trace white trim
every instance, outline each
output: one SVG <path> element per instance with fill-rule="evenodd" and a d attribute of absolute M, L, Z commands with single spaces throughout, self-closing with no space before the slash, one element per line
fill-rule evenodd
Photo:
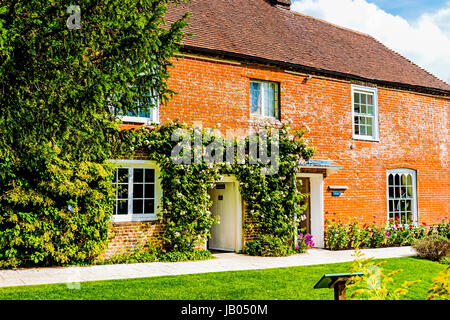
<path fill-rule="evenodd" d="M 160 205 L 162 194 L 162 190 L 160 180 L 160 170 L 155 161 L 145 160 L 112 159 L 111 158 L 110 163 L 116 164 L 116 168 L 118 167 L 131 168 L 147 168 L 155 170 L 155 177 L 154 186 L 155 198 L 154 196 L 155 204 L 155 214 L 132 214 L 132 197 L 133 193 L 132 174 L 128 177 L 128 215 L 113 215 L 111 221 L 114 222 L 121 222 L 144 221 L 152 221 L 156 220 L 160 209 Z"/>
<path fill-rule="evenodd" d="M 378 102 L 377 87 L 369 87 L 353 84 L 351 86 L 351 97 L 352 131 L 352 138 L 356 140 L 363 140 L 368 141 L 379 142 L 379 113 Z M 354 99 L 354 95 L 355 91 L 358 92 L 373 94 L 373 101 L 374 105 L 373 108 L 374 113 L 373 124 L 373 129 L 372 136 L 363 135 L 359 135 L 355 134 L 355 124 Z"/>
<path fill-rule="evenodd" d="M 418 222 L 414 223 L 417 227 L 419 218 L 418 206 L 418 202 L 417 189 L 418 188 L 417 181 L 417 171 L 413 169 L 405 168 L 397 168 L 393 169 L 386 169 L 386 209 L 387 221 L 389 221 L 389 200 L 390 202 L 389 195 L 389 174 L 410 174 L 412 177 L 412 195 L 413 199 L 411 203 L 412 203 L 411 214 L 412 212 L 412 220 Z"/>
<path fill-rule="evenodd" d="M 312 238 L 315 244 L 315 247 L 324 248 L 324 197 L 323 193 L 324 183 L 322 174 L 310 173 L 299 173 L 296 177 L 301 177 L 310 178 L 310 200 L 311 230 Z"/>

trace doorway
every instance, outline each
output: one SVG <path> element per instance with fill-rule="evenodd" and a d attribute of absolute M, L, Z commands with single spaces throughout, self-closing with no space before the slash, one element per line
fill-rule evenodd
<path fill-rule="evenodd" d="M 311 200 L 310 202 L 311 189 L 310 178 L 306 177 L 300 177 L 299 179 L 298 177 L 297 190 L 301 193 L 307 195 L 307 196 L 300 201 L 299 205 L 303 207 L 304 206 L 306 206 L 305 210 L 303 213 L 303 215 L 305 219 L 300 221 L 299 225 L 299 229 L 301 229 L 303 233 L 307 233 L 310 234 L 311 232 Z"/>
<path fill-rule="evenodd" d="M 242 249 L 242 227 L 241 204 L 240 196 L 237 182 L 230 178 L 226 178 L 221 182 L 217 183 L 215 188 L 209 190 L 210 199 L 212 202 L 211 210 L 212 216 L 218 218 L 218 222 L 211 227 L 211 237 L 208 241 L 208 249 L 222 251 L 237 252 Z"/>
<path fill-rule="evenodd" d="M 306 232 L 311 234 L 316 247 L 322 248 L 324 245 L 324 224 L 323 201 L 323 175 L 316 173 L 300 173 L 297 178 L 297 187 L 300 192 L 309 194 L 310 196 L 302 200 L 303 204 L 307 204 L 307 210 L 303 213 L 306 215 L 306 219 L 299 224 L 299 228 L 305 228 Z"/>

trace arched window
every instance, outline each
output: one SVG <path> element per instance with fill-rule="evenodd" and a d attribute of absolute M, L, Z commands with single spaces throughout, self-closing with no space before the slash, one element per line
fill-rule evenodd
<path fill-rule="evenodd" d="M 387 184 L 388 206 L 388 219 L 398 219 L 400 223 L 410 223 L 411 220 L 415 222 L 418 220 L 417 209 L 417 200 L 416 177 L 416 171 L 409 169 L 393 169 L 387 171 Z"/>

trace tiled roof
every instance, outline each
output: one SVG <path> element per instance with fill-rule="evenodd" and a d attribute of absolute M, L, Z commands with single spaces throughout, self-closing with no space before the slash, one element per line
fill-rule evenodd
<path fill-rule="evenodd" d="M 388 48 L 371 36 L 331 24 L 288 9 L 284 4 L 287 0 L 278 0 L 279 4 L 275 6 L 272 0 L 192 0 L 191 3 L 169 8 L 166 17 L 167 22 L 173 21 L 186 12 L 192 12 L 186 32 L 192 33 L 193 37 L 186 37 L 183 42 L 186 48 L 197 49 L 238 57 L 258 59 L 262 61 L 270 61 L 289 66 L 309 68 L 314 71 L 347 76 L 357 79 L 378 81 L 395 84 L 436 89 L 450 93 L 450 86 L 402 56 Z"/>

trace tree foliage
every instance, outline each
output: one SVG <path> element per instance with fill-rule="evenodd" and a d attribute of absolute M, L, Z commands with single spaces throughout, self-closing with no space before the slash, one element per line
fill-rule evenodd
<path fill-rule="evenodd" d="M 119 129 L 111 113 L 111 106 L 117 107 L 126 113 L 153 107 L 157 99 L 141 99 L 143 95 L 151 94 L 164 103 L 173 93 L 167 86 L 169 61 L 180 45 L 187 18 L 187 14 L 169 26 L 165 25 L 164 15 L 170 2 L 177 4 L 179 0 L 78 0 L 77 4 L 81 10 L 81 29 L 68 29 L 68 9 L 72 1 L 4 0 L 0 4 L 0 266 L 14 266 L 28 264 L 62 264 L 92 260 L 104 248 L 107 235 L 107 226 L 111 212 L 112 187 L 109 182 L 110 172 L 107 163 L 119 141 Z"/>

